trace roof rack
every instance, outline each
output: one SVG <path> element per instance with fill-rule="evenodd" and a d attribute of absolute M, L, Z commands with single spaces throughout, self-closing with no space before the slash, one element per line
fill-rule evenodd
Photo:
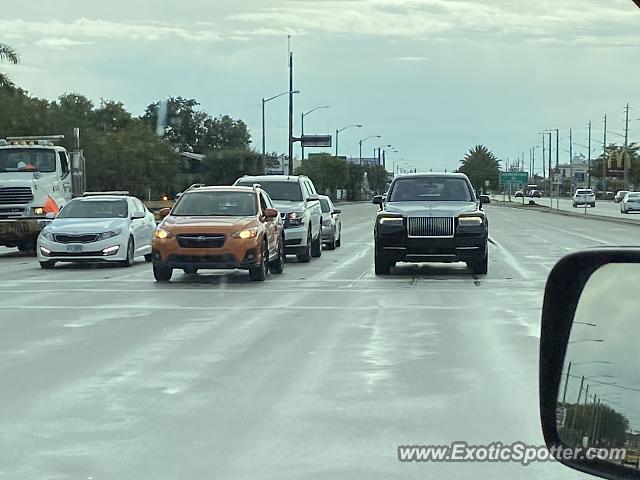
<path fill-rule="evenodd" d="M 185 190 L 185 192 L 188 191 L 206 186 L 205 184 L 201 183 L 197 183 L 193 184 Z"/>
<path fill-rule="evenodd" d="M 129 191 L 108 191 L 100 192 L 94 191 L 90 191 L 88 192 L 84 192 L 83 197 L 98 196 L 108 195 L 112 196 L 128 196 L 130 195 Z"/>
<path fill-rule="evenodd" d="M 18 145 L 21 146 L 54 146 L 56 142 L 64 139 L 64 135 L 43 135 L 41 136 L 17 136 L 7 137 L 1 141 L 0 140 L 0 145 L 5 146 L 9 145 L 14 146 Z"/>

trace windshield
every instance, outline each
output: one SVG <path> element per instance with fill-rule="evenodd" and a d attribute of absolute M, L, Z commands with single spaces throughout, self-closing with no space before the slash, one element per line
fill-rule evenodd
<path fill-rule="evenodd" d="M 256 215 L 257 211 L 256 196 L 251 192 L 215 191 L 209 191 L 205 192 L 190 192 L 182 195 L 172 211 L 172 215 L 179 216 L 249 216 Z"/>
<path fill-rule="evenodd" d="M 473 202 L 473 196 L 468 184 L 463 178 L 449 177 L 428 177 L 406 178 L 397 180 L 392 187 L 390 202 L 396 202 L 421 201 L 452 201 Z"/>
<path fill-rule="evenodd" d="M 10 172 L 21 171 L 38 171 L 46 173 L 54 172 L 56 168 L 56 153 L 53 149 L 21 148 L 0 148 L 0 171 Z"/>
<path fill-rule="evenodd" d="M 58 218 L 126 218 L 128 214 L 127 200 L 98 200 L 78 199 L 70 202 L 62 208 L 58 215 Z"/>
<path fill-rule="evenodd" d="M 259 182 L 262 188 L 268 193 L 272 200 L 277 201 L 284 201 L 299 202 L 303 200 L 300 186 L 298 182 L 273 181 L 265 180 Z M 250 182 L 241 182 L 237 185 L 247 186 L 251 186 L 254 184 Z"/>

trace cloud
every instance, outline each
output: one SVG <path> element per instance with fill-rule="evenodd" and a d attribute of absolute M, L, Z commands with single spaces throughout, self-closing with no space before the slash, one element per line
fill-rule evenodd
<path fill-rule="evenodd" d="M 422 56 L 421 56 L 407 56 L 403 57 L 399 57 L 394 59 L 396 61 L 413 63 L 417 63 L 426 61 L 430 58 Z"/>
<path fill-rule="evenodd" d="M 37 46 L 55 49 L 66 49 L 72 47 L 86 45 L 91 45 L 93 42 L 82 41 L 74 40 L 64 37 L 47 37 L 49 38 L 44 38 L 35 42 Z"/>

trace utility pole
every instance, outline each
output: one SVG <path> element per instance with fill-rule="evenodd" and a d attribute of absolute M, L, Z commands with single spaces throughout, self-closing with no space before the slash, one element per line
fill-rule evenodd
<path fill-rule="evenodd" d="M 624 148 L 623 155 L 624 177 L 624 181 L 625 189 L 628 189 L 628 172 L 626 159 L 628 144 L 629 119 L 629 103 L 627 103 L 625 109 L 625 125 Z"/>
<path fill-rule="evenodd" d="M 548 143 L 549 147 L 548 168 L 549 178 L 549 194 L 551 201 L 551 208 L 553 207 L 552 198 L 553 194 L 552 179 L 552 172 L 551 174 L 552 166 L 552 133 L 550 132 L 547 134 L 549 135 L 549 139 Z"/>
<path fill-rule="evenodd" d="M 304 113 L 305 112 L 301 113 L 301 137 L 305 136 L 304 135 Z M 301 160 L 304 160 L 305 156 L 304 149 L 304 147 L 301 139 Z"/>
<path fill-rule="evenodd" d="M 572 195 L 574 190 L 573 187 L 573 153 L 572 144 L 573 146 L 572 137 L 572 129 L 570 129 L 569 134 L 569 154 L 570 176 L 570 190 L 569 194 Z"/>
<path fill-rule="evenodd" d="M 547 191 L 546 178 L 545 155 L 546 154 L 545 143 L 545 135 L 546 134 L 542 133 L 542 166 L 543 180 L 543 184 L 545 195 L 549 194 L 548 193 Z"/>
<path fill-rule="evenodd" d="M 577 400 L 576 405 L 579 405 L 580 403 L 581 397 L 584 381 L 584 376 L 583 374 L 581 381 L 579 392 Z"/>
<path fill-rule="evenodd" d="M 266 154 L 266 146 L 265 125 L 265 104 L 266 102 L 264 96 L 262 99 L 262 153 L 264 157 Z"/>
<path fill-rule="evenodd" d="M 289 130 L 288 149 L 289 160 L 288 171 L 289 175 L 293 175 L 293 118 L 294 114 L 293 97 L 293 52 L 289 49 L 289 119 L 288 132 Z M 288 37 L 290 41 L 290 34 Z"/>
<path fill-rule="evenodd" d="M 587 188 L 591 189 L 591 139 L 592 127 L 592 123 L 593 122 L 589 121 L 588 126 L 588 166 L 587 173 L 588 183 Z"/>
<path fill-rule="evenodd" d="M 563 398 L 562 402 L 565 403 L 566 401 L 567 388 L 570 374 L 572 364 L 573 363 L 569 362 L 567 371 L 566 376 L 565 384 L 563 394 Z"/>
<path fill-rule="evenodd" d="M 604 123 L 603 140 L 603 190 L 606 194 L 607 186 L 606 178 L 607 168 L 607 152 L 606 148 L 607 140 L 607 115 L 605 114 L 603 119 Z"/>

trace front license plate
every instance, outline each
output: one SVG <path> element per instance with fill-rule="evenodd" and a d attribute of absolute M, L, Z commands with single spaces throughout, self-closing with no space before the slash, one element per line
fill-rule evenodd
<path fill-rule="evenodd" d="M 83 250 L 83 246 L 81 245 L 67 245 L 66 250 L 68 252 L 74 252 L 72 253 L 82 252 Z"/>

